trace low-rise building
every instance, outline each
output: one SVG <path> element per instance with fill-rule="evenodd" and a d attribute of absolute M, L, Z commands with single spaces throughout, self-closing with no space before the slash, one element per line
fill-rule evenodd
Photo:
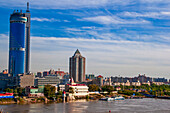
<path fill-rule="evenodd" d="M 58 91 L 63 91 L 61 92 L 65 91 L 65 84 L 59 84 L 58 87 Z"/>
<path fill-rule="evenodd" d="M 48 76 L 49 75 L 49 71 L 44 71 L 43 73 L 43 77 Z"/>
<path fill-rule="evenodd" d="M 148 81 L 146 82 L 142 82 L 142 84 L 146 84 L 150 86 L 152 84 Z"/>
<path fill-rule="evenodd" d="M 116 82 L 112 84 L 115 86 L 120 86 L 122 84 L 120 82 Z"/>
<path fill-rule="evenodd" d="M 46 76 L 43 78 L 36 78 L 35 81 L 35 86 L 44 85 L 49 85 L 47 84 L 55 86 L 59 84 L 60 82 L 60 80 L 58 76 L 54 75 L 55 76 Z"/>
<path fill-rule="evenodd" d="M 95 75 L 93 74 L 86 74 L 86 80 L 91 80 L 95 79 Z"/>
<path fill-rule="evenodd" d="M 43 73 L 41 72 L 37 72 L 37 76 L 35 76 L 40 78 L 43 77 Z"/>
<path fill-rule="evenodd" d="M 77 96 L 79 97 L 80 96 L 85 96 L 89 94 L 88 91 L 88 86 L 84 84 L 66 84 L 66 91 L 69 92 L 70 86 L 73 90 L 73 93 L 69 93 L 72 95 Z"/>
<path fill-rule="evenodd" d="M 130 86 L 131 85 L 129 80 L 127 80 L 124 85 L 126 86 Z"/>
<path fill-rule="evenodd" d="M 163 85 L 165 83 L 163 82 L 152 82 L 152 84 L 159 85 Z"/>
<path fill-rule="evenodd" d="M 32 74 L 20 74 L 22 75 L 17 75 L 16 80 L 16 86 L 25 88 L 27 86 L 34 86 L 34 82 L 35 76 Z"/>
<path fill-rule="evenodd" d="M 14 78 L 9 74 L 5 74 L 1 73 L 0 76 L 0 90 L 4 90 L 5 88 L 9 87 L 12 82 L 12 78 Z"/>
<path fill-rule="evenodd" d="M 116 87 L 117 92 L 118 91 L 121 90 L 121 87 Z"/>
<path fill-rule="evenodd" d="M 141 86 L 141 84 L 139 80 L 136 82 L 132 82 L 131 85 L 134 86 Z"/>
<path fill-rule="evenodd" d="M 103 81 L 103 85 L 107 85 L 112 86 L 111 78 L 109 77 L 110 78 L 105 78 Z"/>
<path fill-rule="evenodd" d="M 66 92 L 69 92 L 69 95 L 72 96 L 77 96 L 78 97 L 85 96 L 89 95 L 88 86 L 84 84 L 80 84 L 74 83 L 73 78 L 70 83 L 71 84 L 66 84 L 65 88 Z M 72 90 L 70 93 L 70 88 Z"/>
<path fill-rule="evenodd" d="M 13 77 L 9 74 L 5 74 L 2 76 L 0 76 L 0 88 L 3 89 L 8 87 L 12 88 L 16 87 L 20 87 L 25 88 L 27 86 L 34 86 L 34 78 L 35 78 L 33 74 L 20 74 L 15 77 Z"/>
<path fill-rule="evenodd" d="M 103 76 L 99 75 L 98 77 L 97 75 L 97 78 L 92 80 L 92 84 L 95 84 L 99 86 L 103 86 Z"/>
<path fill-rule="evenodd" d="M 55 71 L 55 74 L 61 76 L 61 78 L 64 78 L 65 72 L 63 71 L 57 70 L 59 71 Z"/>
<path fill-rule="evenodd" d="M 44 94 L 38 87 L 28 86 L 26 87 L 25 88 L 25 94 L 29 97 L 39 97 L 44 96 Z"/>

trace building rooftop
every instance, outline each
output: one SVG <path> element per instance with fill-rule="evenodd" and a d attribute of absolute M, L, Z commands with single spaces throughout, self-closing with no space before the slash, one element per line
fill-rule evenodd
<path fill-rule="evenodd" d="M 82 84 L 68 84 L 66 85 L 73 86 L 86 86 L 88 85 Z"/>
<path fill-rule="evenodd" d="M 74 52 L 74 56 L 81 56 L 81 54 L 79 50 L 77 49 L 75 53 Z"/>

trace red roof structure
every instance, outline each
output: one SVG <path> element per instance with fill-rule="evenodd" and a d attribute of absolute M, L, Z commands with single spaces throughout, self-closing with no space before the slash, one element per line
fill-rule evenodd
<path fill-rule="evenodd" d="M 104 77 L 100 75 L 98 76 L 96 77 L 98 78 L 102 78 Z"/>

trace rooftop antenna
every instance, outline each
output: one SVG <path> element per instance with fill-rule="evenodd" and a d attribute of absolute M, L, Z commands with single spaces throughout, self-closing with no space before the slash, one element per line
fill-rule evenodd
<path fill-rule="evenodd" d="M 29 2 L 27 2 L 27 8 L 26 12 L 30 12 L 29 9 Z"/>

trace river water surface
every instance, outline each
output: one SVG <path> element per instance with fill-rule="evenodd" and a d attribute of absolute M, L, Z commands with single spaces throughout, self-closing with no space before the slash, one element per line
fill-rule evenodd
<path fill-rule="evenodd" d="M 0 105 L 0 109 L 2 109 L 6 112 L 11 113 L 108 113 L 110 109 L 111 113 L 170 113 L 170 100 L 161 99 L 157 99 L 145 98 L 143 99 L 128 99 L 120 101 L 114 101 L 110 102 L 104 101 L 79 101 L 66 103 L 48 104 L 38 104 L 20 105 L 15 104 L 7 105 Z"/>

